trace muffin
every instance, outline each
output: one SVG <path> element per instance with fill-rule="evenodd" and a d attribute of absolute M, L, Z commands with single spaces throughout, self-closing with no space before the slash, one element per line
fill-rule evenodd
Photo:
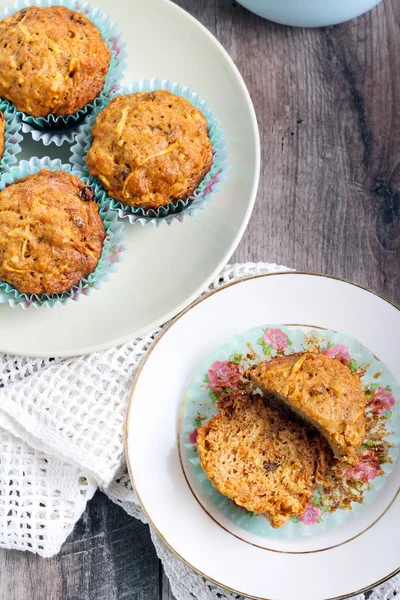
<path fill-rule="evenodd" d="M 62 294 L 94 271 L 101 256 L 105 234 L 103 222 L 98 213 L 98 206 L 93 191 L 78 178 L 63 171 L 42 170 L 35 174 L 19 179 L 0 192 L 0 280 L 9 284 L 24 294 Z"/>
<path fill-rule="evenodd" d="M 4 154 L 5 146 L 5 118 L 2 112 L 0 110 L 0 160 L 1 160 Z"/>
<path fill-rule="evenodd" d="M 0 96 L 14 104 L 17 109 L 36 118 L 52 115 L 59 116 L 68 116 L 83 108 L 97 97 L 102 89 L 110 61 L 110 51 L 95 25 L 84 15 L 61 6 L 40 7 L 33 6 L 23 9 L 0 22 Z"/>
<path fill-rule="evenodd" d="M 317 428 L 328 441 L 338 459 L 351 463 L 357 463 L 357 452 L 365 436 L 365 412 L 366 398 L 362 390 L 360 378 L 339 361 L 322 354 L 306 352 L 304 353 L 278 357 L 263 362 L 248 369 L 245 375 L 259 387 L 264 394 L 272 394 L 303 419 Z"/>
<path fill-rule="evenodd" d="M 110 197 L 130 206 L 156 210 L 180 199 L 185 200 L 193 193 L 212 166 L 212 145 L 208 136 L 207 122 L 202 112 L 185 99 L 163 90 L 116 96 L 99 114 L 92 128 L 92 141 L 86 161 L 89 171 L 102 182 Z"/>
<path fill-rule="evenodd" d="M 294 422 L 269 405 L 261 396 L 244 393 L 231 393 L 219 401 L 220 412 L 197 431 L 197 450 L 201 465 L 208 478 L 221 493 L 230 498 L 238 505 L 265 517 L 275 529 L 282 526 L 291 518 L 302 515 L 313 494 L 313 488 L 316 483 L 327 484 L 324 476 L 328 458 L 326 442 L 316 431 L 314 435 L 303 425 Z"/>

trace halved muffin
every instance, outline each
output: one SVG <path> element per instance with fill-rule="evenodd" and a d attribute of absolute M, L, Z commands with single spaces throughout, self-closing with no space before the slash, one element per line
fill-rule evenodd
<path fill-rule="evenodd" d="M 219 491 L 233 500 L 236 504 L 265 517 L 274 528 L 282 527 L 291 517 L 302 515 L 313 494 L 314 483 L 327 483 L 324 477 L 328 455 L 325 440 L 316 432 L 310 432 L 306 426 L 294 422 L 269 405 L 260 395 L 252 395 L 248 393 L 231 393 L 220 400 L 219 404 L 220 412 L 197 431 L 197 450 L 201 465 L 208 478 Z"/>
<path fill-rule="evenodd" d="M 357 452 L 365 436 L 365 417 L 364 413 L 366 400 L 362 390 L 360 379 L 357 375 L 352 373 L 348 367 L 337 360 L 322 354 L 307 352 L 303 353 L 276 357 L 268 361 L 264 361 L 248 369 L 245 375 L 258 386 L 264 394 L 273 395 L 303 419 L 317 428 L 328 441 L 338 459 L 351 463 L 357 462 Z"/>

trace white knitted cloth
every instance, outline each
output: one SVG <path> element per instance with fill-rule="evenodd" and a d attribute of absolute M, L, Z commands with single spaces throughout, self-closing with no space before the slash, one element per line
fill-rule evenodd
<path fill-rule="evenodd" d="M 0 547 L 32 551 L 46 557 L 57 553 L 84 510 L 87 502 L 99 486 L 115 503 L 122 506 L 128 513 L 146 522 L 130 484 L 124 461 L 124 425 L 129 395 L 137 366 L 161 329 L 157 329 L 145 336 L 117 348 L 83 357 L 64 359 L 33 359 L 0 355 Z M 234 600 L 237 596 L 224 591 L 205 581 L 188 568 L 168 550 L 155 533 L 151 532 L 158 555 L 161 559 L 177 600 Z M 250 275 L 288 270 L 275 264 L 259 263 L 228 265 L 208 289 L 213 289 L 231 281 Z M 374 590 L 370 600 L 394 600 L 396 592 L 400 592 L 400 575 Z M 364 600 L 364 595 L 359 595 L 356 600 Z"/>

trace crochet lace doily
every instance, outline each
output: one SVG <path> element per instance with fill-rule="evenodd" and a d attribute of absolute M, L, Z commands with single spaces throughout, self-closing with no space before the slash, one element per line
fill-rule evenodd
<path fill-rule="evenodd" d="M 31 359 L 0 354 L 0 547 L 32 551 L 46 557 L 56 554 L 85 509 L 86 504 L 98 487 L 131 515 L 146 522 L 130 484 L 124 461 L 124 424 L 130 391 L 137 366 L 161 330 L 159 329 L 117 348 L 77 358 Z M 152 539 L 170 581 L 172 590 L 178 600 L 237 600 L 238 596 L 225 591 L 206 581 L 181 562 L 161 541 L 152 530 Z M 267 263 L 229 264 L 207 291 L 250 275 L 288 270 L 284 267 Z M 372 591 L 371 600 L 393 600 L 400 589 L 399 575 Z M 356 600 L 366 599 L 363 593 Z"/>

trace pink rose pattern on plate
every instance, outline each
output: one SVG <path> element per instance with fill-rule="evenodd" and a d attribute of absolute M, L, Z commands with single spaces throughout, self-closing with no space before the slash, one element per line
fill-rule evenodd
<path fill-rule="evenodd" d="M 371 480 L 375 479 L 380 469 L 380 463 L 379 458 L 376 451 L 367 448 L 360 453 L 358 463 L 354 466 L 347 469 L 346 474 L 349 477 L 360 481 L 366 483 Z"/>
<path fill-rule="evenodd" d="M 395 402 L 395 399 L 391 389 L 381 387 L 374 390 L 372 398 L 368 402 L 368 406 L 371 411 L 376 414 L 380 416 L 384 415 L 389 412 L 391 416 L 391 410 Z"/>
<path fill-rule="evenodd" d="M 213 392 L 217 394 L 227 390 L 231 391 L 237 388 L 239 383 L 240 383 L 243 372 L 243 368 L 241 365 L 229 360 L 225 360 L 223 361 L 215 361 L 208 370 L 205 380 L 208 384 L 208 386 Z"/>
<path fill-rule="evenodd" d="M 277 352 L 282 352 L 288 348 L 292 345 L 291 341 L 283 330 L 279 328 L 266 328 L 263 330 L 263 334 L 260 339 L 259 337 L 258 344 L 262 347 L 264 355 L 269 356 L 274 350 Z"/>
<path fill-rule="evenodd" d="M 378 476 L 383 474 L 381 464 L 387 462 L 385 452 L 388 446 L 367 438 L 360 449 L 358 463 L 350 467 L 345 466 L 342 472 L 346 485 L 354 486 L 365 490 L 369 489 L 369 482 L 374 480 Z M 242 363 L 246 362 L 246 358 L 240 354 L 232 354 L 228 360 L 216 361 L 210 366 L 204 377 L 205 384 L 213 401 L 217 400 L 220 395 L 236 389 L 244 381 L 242 377 L 244 370 Z M 390 418 L 395 401 L 394 395 L 390 387 L 383 388 L 377 384 L 372 384 L 365 392 L 367 400 L 366 416 L 382 429 L 383 423 Z M 273 353 L 278 354 L 290 350 L 292 343 L 287 334 L 280 328 L 271 327 L 263 329 L 262 335 L 257 342 L 262 348 L 264 355 L 269 356 Z M 292 522 L 300 522 L 304 525 L 309 526 L 320 524 L 323 520 L 324 513 L 328 512 L 332 509 L 329 498 L 315 494 L 302 516 L 293 518 Z M 346 345 L 339 343 L 328 343 L 326 348 L 318 348 L 320 352 L 332 358 L 345 362 L 352 371 L 357 371 L 359 367 L 356 361 L 351 357 L 349 349 Z M 193 423 L 194 428 L 188 437 L 196 453 L 197 437 L 198 430 L 205 418 L 198 414 Z M 233 502 L 236 507 L 242 511 L 247 510 Z"/>
<path fill-rule="evenodd" d="M 308 504 L 304 513 L 300 517 L 296 517 L 291 520 L 294 522 L 301 522 L 302 524 L 307 526 L 321 523 L 323 521 L 322 514 L 328 512 L 329 508 L 329 504 L 323 504 L 322 498 L 320 495 L 316 494 L 313 498 Z"/>
<path fill-rule="evenodd" d="M 192 445 L 197 446 L 198 426 L 197 428 L 196 426 L 190 435 L 189 440 Z"/>
<path fill-rule="evenodd" d="M 318 506 L 314 506 L 310 501 L 304 513 L 298 520 L 305 525 L 313 525 L 322 521 L 321 517 L 322 513 L 320 508 Z"/>
<path fill-rule="evenodd" d="M 264 332 L 263 339 L 265 344 L 270 344 L 274 350 L 282 350 L 288 347 L 287 336 L 283 331 L 277 328 L 270 328 L 265 334 Z"/>
<path fill-rule="evenodd" d="M 340 358 L 349 363 L 351 359 L 348 347 L 343 344 L 336 343 L 332 345 L 328 344 L 328 347 L 323 350 L 323 354 L 324 354 L 332 358 Z"/>

